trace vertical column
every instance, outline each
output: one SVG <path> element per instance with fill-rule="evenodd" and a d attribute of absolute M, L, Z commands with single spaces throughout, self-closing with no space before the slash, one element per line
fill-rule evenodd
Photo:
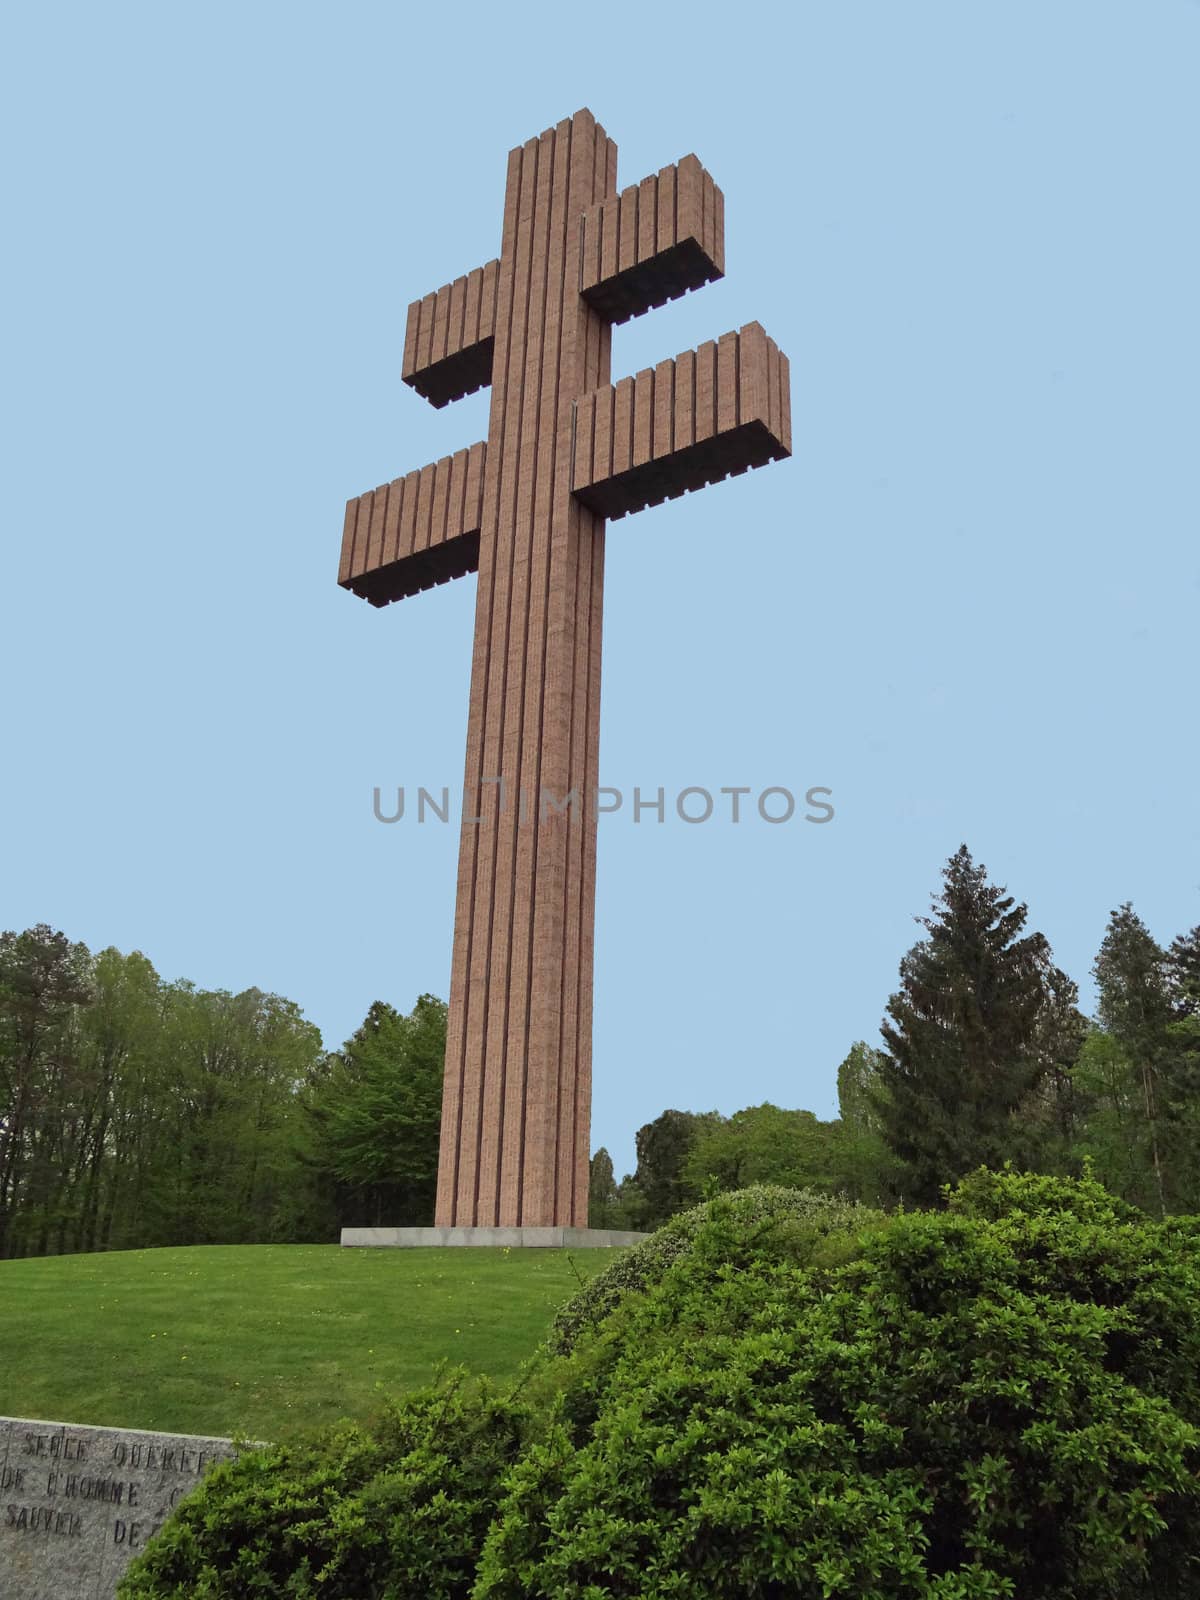
<path fill-rule="evenodd" d="M 510 154 L 498 281 L 493 384 L 485 479 L 437 1206 L 438 1225 L 575 1225 L 586 1221 L 596 818 L 590 799 L 597 775 L 603 521 L 574 502 L 570 487 L 574 400 L 609 379 L 610 330 L 578 295 L 581 212 L 615 189 L 616 148 L 584 111 Z"/>
<path fill-rule="evenodd" d="M 498 497 L 511 375 L 518 225 L 527 146 L 509 152 L 499 267 L 496 283 L 496 325 L 487 455 L 484 475 L 479 564 L 461 828 L 435 1220 L 438 1226 L 474 1225 L 483 1089 L 483 1021 L 486 1013 L 495 829 L 499 798 L 497 785 L 482 782 L 498 775 L 485 769 L 485 738 L 496 711 L 489 699 L 493 653 L 492 623 L 494 604 L 503 601 L 503 570 L 497 596 Z"/>

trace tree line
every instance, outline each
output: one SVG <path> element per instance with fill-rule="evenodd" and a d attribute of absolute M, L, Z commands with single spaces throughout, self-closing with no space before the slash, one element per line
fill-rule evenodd
<path fill-rule="evenodd" d="M 292 1002 L 253 989 L 239 995 L 201 990 L 187 981 L 163 982 L 145 955 L 108 949 L 95 953 L 44 925 L 19 933 L 0 933 L 0 1257 L 159 1245 L 287 1238 L 311 1225 L 312 1186 L 299 1181 L 294 1149 L 296 1090 L 321 1054 L 320 1036 Z"/>
<path fill-rule="evenodd" d="M 983 1164 L 1077 1177 L 1088 1167 L 1109 1190 L 1155 1216 L 1200 1210 L 1200 926 L 1161 947 L 1128 902 L 1112 912 L 1093 969 L 1097 992 L 1097 1015 L 1089 1019 L 1079 1010 L 1077 986 L 1055 963 L 1045 935 L 1027 930 L 1028 908 L 994 883 L 964 844 L 949 860 L 930 915 L 917 919 L 926 934 L 905 955 L 880 1030 L 880 1044 L 855 1043 L 837 1071 L 838 1117 L 828 1120 L 767 1104 L 725 1116 L 669 1110 L 637 1132 L 637 1170 L 617 1183 L 608 1151 L 599 1150 L 591 1162 L 592 1225 L 649 1228 L 712 1193 L 760 1181 L 807 1187 L 880 1205 L 938 1206 L 942 1187 Z"/>
<path fill-rule="evenodd" d="M 330 1052 L 294 1002 L 254 988 L 235 994 L 162 979 L 144 954 L 87 948 L 45 925 L 0 935 L 0 1257 L 202 1243 L 334 1241 L 341 1225 L 433 1222 L 446 1020 L 445 1002 L 423 994 L 409 1014 L 378 1001 L 342 1049 Z M 983 1164 L 1075 1177 L 1088 1168 L 1114 1193 L 1155 1215 L 1200 1211 L 1200 926 L 1160 947 L 1128 902 L 1112 912 L 1095 962 L 1096 1016 L 1082 1015 L 1075 983 L 1057 966 L 1045 936 L 1027 930 L 1028 908 L 989 879 L 964 845 L 949 861 L 921 938 L 903 957 L 876 1044 L 855 1042 L 837 1070 L 838 1116 L 828 1119 L 767 1103 L 727 1115 L 669 1109 L 636 1133 L 637 1168 L 618 1182 L 606 1149 L 591 1158 L 591 1225 L 648 1230 L 710 1194 L 766 1181 L 885 1205 L 939 1205 L 942 1186 Z"/>
<path fill-rule="evenodd" d="M 201 989 L 186 980 L 165 982 L 142 953 L 97 952 L 41 924 L 21 933 L 0 933 L 0 1258 L 168 1245 L 336 1240 L 341 1222 L 385 1220 L 398 1211 L 432 1215 L 446 1007 L 426 995 L 407 1018 L 380 1003 L 340 1052 L 326 1052 L 318 1030 L 291 1000 L 253 988 L 238 994 Z"/>

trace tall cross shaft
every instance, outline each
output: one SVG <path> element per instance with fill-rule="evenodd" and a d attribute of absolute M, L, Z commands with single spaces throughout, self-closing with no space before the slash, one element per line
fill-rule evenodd
<path fill-rule="evenodd" d="M 791 452 L 787 361 L 756 323 L 610 386 L 611 325 L 723 274 L 723 200 L 694 156 L 616 194 L 616 146 L 585 109 L 509 154 L 500 257 L 409 307 L 403 377 L 436 406 L 492 383 L 488 439 L 348 502 L 339 582 L 378 606 L 477 568 L 478 581 L 443 1104 L 436 1219 L 440 1226 L 587 1225 L 593 945 L 604 521 Z"/>

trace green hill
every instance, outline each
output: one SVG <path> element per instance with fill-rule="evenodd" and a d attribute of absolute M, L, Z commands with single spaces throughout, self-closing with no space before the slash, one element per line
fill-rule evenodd
<path fill-rule="evenodd" d="M 512 1375 L 544 1336 L 555 1308 L 618 1252 L 608 1250 L 494 1249 L 342 1249 L 337 1246 L 197 1246 L 0 1262 L 0 1414 L 159 1430 L 280 1440 L 301 1428 L 345 1416 L 363 1418 L 375 1411 L 382 1395 L 422 1384 L 443 1357 L 499 1378 Z"/>

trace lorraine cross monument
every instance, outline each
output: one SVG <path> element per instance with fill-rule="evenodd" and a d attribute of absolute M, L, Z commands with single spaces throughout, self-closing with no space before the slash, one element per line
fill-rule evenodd
<path fill-rule="evenodd" d="M 724 275 L 723 195 L 692 154 L 617 193 L 615 144 L 586 109 L 509 152 L 499 257 L 412 303 L 408 311 L 402 378 L 436 407 L 492 384 L 488 439 L 360 495 L 347 504 L 338 583 L 378 607 L 477 569 L 478 579 L 436 1210 L 438 1227 L 587 1227 L 594 901 L 604 522 L 791 454 L 788 361 L 756 322 L 610 385 L 611 327 Z"/>

